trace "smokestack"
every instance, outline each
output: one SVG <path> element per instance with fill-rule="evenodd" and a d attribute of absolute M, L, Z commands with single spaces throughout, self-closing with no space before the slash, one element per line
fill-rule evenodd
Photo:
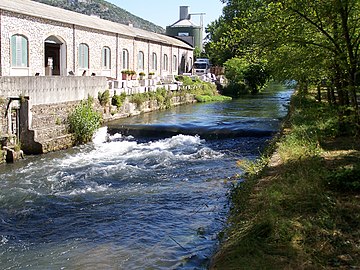
<path fill-rule="evenodd" d="M 180 6 L 180 20 L 185 20 L 189 19 L 189 6 Z"/>

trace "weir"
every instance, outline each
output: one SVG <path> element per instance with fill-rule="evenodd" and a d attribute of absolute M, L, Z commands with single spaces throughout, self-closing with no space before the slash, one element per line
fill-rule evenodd
<path fill-rule="evenodd" d="M 203 127 L 191 124 L 170 124 L 162 124 L 140 125 L 121 125 L 117 126 L 109 123 L 108 133 L 112 135 L 119 133 L 127 136 L 131 135 L 131 136 L 143 138 L 149 137 L 154 138 L 164 138 L 174 136 L 180 134 L 195 136 L 196 135 L 202 137 L 200 138 L 209 139 L 236 138 L 239 137 L 269 137 L 273 135 L 277 131 L 273 130 L 253 129 L 245 129 L 241 127 L 234 125 L 230 127 L 229 126 Z"/>

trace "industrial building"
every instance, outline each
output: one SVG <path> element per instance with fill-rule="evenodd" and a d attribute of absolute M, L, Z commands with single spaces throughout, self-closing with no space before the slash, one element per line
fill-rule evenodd
<path fill-rule="evenodd" d="M 195 48 L 196 47 L 202 50 L 203 46 L 202 47 L 203 35 L 203 25 L 198 26 L 191 21 L 191 15 L 199 15 L 203 17 L 204 13 L 200 13 L 192 14 L 189 13 L 189 6 L 180 6 L 180 13 L 179 20 L 175 22 L 175 23 L 171 25 L 166 27 L 166 34 L 170 36 L 175 37 L 186 42 L 188 44 Z"/>

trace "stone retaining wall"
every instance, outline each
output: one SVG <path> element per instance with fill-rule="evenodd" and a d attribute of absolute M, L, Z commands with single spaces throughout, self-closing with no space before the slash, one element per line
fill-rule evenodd
<path fill-rule="evenodd" d="M 6 115 L 8 100 L 8 99 L 1 96 L 0 97 L 0 116 L 1 114 L 0 121 L 0 137 L 2 137 L 8 133 L 8 123 Z"/>
<path fill-rule="evenodd" d="M 131 102 L 131 96 L 127 97 L 122 107 L 119 109 L 113 106 L 109 105 L 105 107 L 101 107 L 98 101 L 98 92 L 102 92 L 108 87 L 107 82 L 105 77 L 80 77 L 72 76 L 64 77 L 58 76 L 56 77 L 0 77 L 0 138 L 8 136 L 9 130 L 14 123 L 9 123 L 8 111 L 12 111 L 12 106 L 17 109 L 16 113 L 19 119 L 19 137 L 22 148 L 26 154 L 39 154 L 71 147 L 73 144 L 73 137 L 68 131 L 67 120 L 68 116 L 81 101 L 89 97 L 93 97 L 95 102 L 95 109 L 102 113 L 104 122 L 161 109 L 156 100 L 151 100 L 144 102 L 140 107 Z M 188 103 L 195 102 L 193 95 L 188 94 L 173 97 L 170 102 L 172 106 Z M 166 90 L 176 93 L 176 90 Z M 117 91 L 110 91 L 112 95 Z M 170 89 L 171 85 L 166 85 Z"/>
<path fill-rule="evenodd" d="M 31 110 L 32 118 L 32 123 L 28 129 L 30 133 L 33 132 L 33 140 L 35 144 L 35 148 L 31 146 L 32 142 L 28 140 L 23 145 L 25 153 L 30 154 L 37 154 L 69 148 L 73 145 L 73 136 L 68 132 L 67 119 L 68 116 L 81 101 L 76 102 L 67 102 L 54 104 L 38 105 L 32 106 Z M 146 101 L 139 107 L 135 104 L 130 102 L 131 97 L 127 97 L 121 108 L 117 109 L 116 107 L 109 105 L 105 107 L 101 107 L 97 99 L 95 99 L 94 106 L 95 109 L 103 114 L 103 118 L 105 122 L 140 114 L 158 110 L 161 109 L 156 100 L 150 100 Z M 196 102 L 193 95 L 189 94 L 181 96 L 176 96 L 171 99 L 172 106 L 177 106 L 183 104 Z"/>

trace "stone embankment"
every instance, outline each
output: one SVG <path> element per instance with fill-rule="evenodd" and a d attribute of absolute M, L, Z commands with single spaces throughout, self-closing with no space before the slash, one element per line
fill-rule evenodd
<path fill-rule="evenodd" d="M 158 104 L 157 100 L 153 98 L 157 89 L 162 88 L 168 93 L 166 106 L 173 106 L 195 102 L 194 96 L 183 92 L 189 89 L 183 87 L 182 91 L 172 76 L 171 81 L 140 80 L 124 81 L 107 81 L 105 77 L 45 77 L 39 77 L 4 77 L 0 78 L 0 127 L 0 143 L 2 147 L 7 147 L 13 150 L 20 147 L 27 154 L 39 154 L 68 148 L 73 145 L 73 136 L 68 132 L 67 120 L 68 116 L 81 101 L 90 97 L 94 99 L 95 109 L 102 113 L 104 122 L 161 109 L 165 104 Z M 115 94 L 126 93 L 126 98 L 120 108 L 110 105 L 110 99 L 106 106 L 100 106 L 97 94 L 109 89 L 110 97 Z M 132 97 L 139 94 L 143 96 L 141 103 L 133 101 Z M 0 157 L 5 156 L 7 152 L 1 148 Z M 144 97 L 149 96 L 147 101 Z"/>
<path fill-rule="evenodd" d="M 73 138 L 71 133 L 69 135 L 67 121 L 68 116 L 74 109 L 79 102 L 66 102 L 66 103 L 43 105 L 36 105 L 31 108 L 32 118 L 32 122 L 30 130 L 34 131 L 34 141 L 40 144 L 40 153 L 44 153 L 68 148 L 73 145 Z M 127 97 L 120 109 L 110 105 L 101 106 L 96 99 L 94 107 L 103 114 L 104 123 L 105 122 L 158 110 L 161 108 L 156 100 L 146 100 L 139 106 L 135 103 L 131 102 L 131 98 Z M 170 106 L 177 106 L 183 104 L 196 102 L 193 95 L 189 94 L 182 96 L 175 96 L 171 98 Z"/>

